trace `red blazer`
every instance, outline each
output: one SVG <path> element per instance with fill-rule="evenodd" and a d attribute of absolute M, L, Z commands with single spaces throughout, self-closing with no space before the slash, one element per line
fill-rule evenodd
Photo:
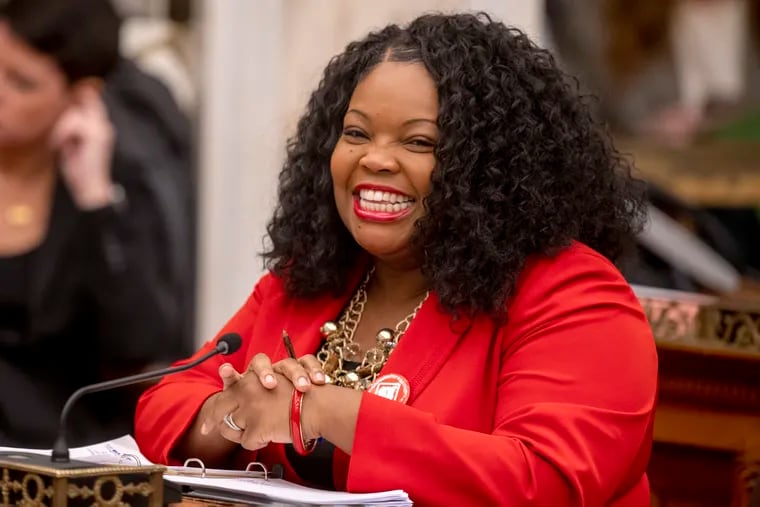
<path fill-rule="evenodd" d="M 576 243 L 552 258 L 533 258 L 526 266 L 508 306 L 509 322 L 498 329 L 487 316 L 452 325 L 450 317 L 439 310 L 437 298 L 431 293 L 382 371 L 405 375 L 412 388 L 407 405 L 363 393 L 351 457 L 337 450 L 334 463 L 336 488 L 359 492 L 404 488 L 416 505 L 496 506 L 649 506 L 649 489 L 645 472 L 650 452 L 657 377 L 656 350 L 648 323 L 632 290 L 612 264 L 588 247 Z M 255 353 L 264 352 L 276 361 L 287 356 L 280 335 L 284 327 L 291 335 L 298 355 L 315 352 L 321 341 L 319 325 L 337 316 L 351 294 L 305 301 L 286 298 L 281 279 L 264 275 L 245 304 L 220 332 L 240 332 L 245 345 L 228 359 L 240 371 Z M 170 463 L 172 448 L 193 420 L 204 400 L 222 387 L 216 370 L 224 359 L 218 358 L 187 372 L 168 377 L 142 395 L 136 414 L 136 438 L 146 456 L 155 462 Z M 269 464 L 284 463 L 287 479 L 302 483 L 288 465 L 282 444 L 272 444 L 256 453 L 240 452 L 234 467 L 256 459 Z M 198 354 L 209 350 L 209 341 Z"/>

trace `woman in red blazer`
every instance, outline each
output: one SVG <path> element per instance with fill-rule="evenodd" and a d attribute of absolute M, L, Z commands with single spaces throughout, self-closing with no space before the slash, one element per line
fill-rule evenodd
<path fill-rule="evenodd" d="M 417 505 L 647 506 L 650 500 L 646 475 L 656 388 L 656 353 L 647 321 L 632 291 L 612 263 L 639 228 L 643 209 L 639 185 L 547 52 L 536 48 L 522 33 L 480 15 L 428 15 L 402 28 L 392 25 L 352 44 L 329 64 L 291 143 L 280 179 L 279 202 L 268 229 L 271 247 L 265 254 L 271 273 L 263 277 L 246 303 L 220 333 L 239 332 L 245 343 L 235 354 L 167 378 L 144 394 L 136 413 L 136 437 L 144 453 L 155 462 L 171 463 L 198 456 L 210 465 L 237 467 L 254 460 L 283 465 L 287 480 L 357 492 L 403 488 Z M 284 332 L 292 338 L 292 348 L 280 338 Z"/>

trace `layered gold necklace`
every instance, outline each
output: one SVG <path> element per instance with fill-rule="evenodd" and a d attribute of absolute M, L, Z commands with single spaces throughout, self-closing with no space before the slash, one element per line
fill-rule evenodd
<path fill-rule="evenodd" d="M 374 271 L 374 267 L 366 275 L 338 322 L 328 321 L 321 328 L 321 334 L 325 339 L 325 343 L 317 354 L 317 358 L 321 363 L 328 383 L 360 390 L 364 390 L 370 386 L 416 315 L 429 295 L 428 290 L 412 312 L 396 324 L 394 329 L 384 328 L 377 332 L 375 346 L 367 350 L 355 369 L 345 369 L 345 362 L 357 357 L 359 353 L 359 346 L 354 340 L 354 335 L 363 313 L 367 300 L 367 285 Z"/>

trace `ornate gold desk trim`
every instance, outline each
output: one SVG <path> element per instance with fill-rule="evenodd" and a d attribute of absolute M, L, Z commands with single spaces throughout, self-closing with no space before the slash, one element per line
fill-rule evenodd
<path fill-rule="evenodd" d="M 100 506 L 130 506 L 130 499 L 141 498 L 140 504 L 161 506 L 163 496 L 163 473 L 166 469 L 161 466 L 97 466 L 67 470 L 0 459 L 0 499 L 3 506 L 16 505 L 24 507 L 51 506 L 64 506 L 71 502 L 85 502 L 89 505 Z"/>
<path fill-rule="evenodd" d="M 659 345 L 690 346 L 703 350 L 708 349 L 711 354 L 731 354 L 738 353 L 744 356 L 754 356 L 760 359 L 760 306 L 746 303 L 722 301 L 716 297 L 643 287 L 634 287 Z"/>

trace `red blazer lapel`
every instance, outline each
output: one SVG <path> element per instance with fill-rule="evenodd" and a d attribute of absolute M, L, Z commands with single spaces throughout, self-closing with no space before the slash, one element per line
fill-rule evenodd
<path fill-rule="evenodd" d="M 355 291 L 366 271 L 366 261 L 362 260 L 351 274 L 345 291 L 341 294 L 323 296 L 311 299 L 288 299 L 283 292 L 278 312 L 283 312 L 282 326 L 291 338 L 297 357 L 307 354 L 316 354 L 323 339 L 320 333 L 321 326 L 328 321 L 337 321 L 339 315 Z M 276 330 L 278 343 L 274 349 L 273 362 L 288 356 L 287 352 L 281 337 L 283 329 Z M 269 332 L 275 332 L 270 328 Z"/>
<path fill-rule="evenodd" d="M 391 373 L 401 375 L 407 379 L 410 385 L 410 396 L 407 404 L 412 405 L 414 401 L 435 376 L 455 348 L 459 341 L 470 329 L 472 323 L 466 317 L 452 322 L 452 317 L 444 313 L 435 294 L 431 293 L 404 334 L 379 375 Z"/>
<path fill-rule="evenodd" d="M 330 319 L 334 322 L 345 304 L 345 298 L 341 296 L 337 298 L 320 298 L 313 300 L 297 300 L 290 302 L 286 311 L 285 329 L 292 339 L 296 355 L 299 357 L 305 354 L 315 354 L 320 346 L 323 339 L 320 332 L 321 325 Z M 278 357 L 288 356 L 282 339 L 277 350 Z"/>

